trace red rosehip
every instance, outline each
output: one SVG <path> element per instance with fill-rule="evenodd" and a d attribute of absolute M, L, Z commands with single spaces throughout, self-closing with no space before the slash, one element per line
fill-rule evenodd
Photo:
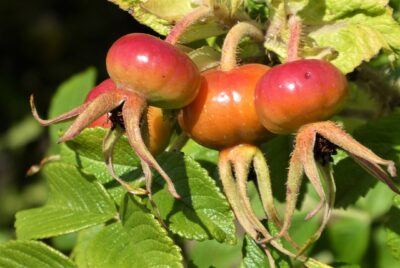
<path fill-rule="evenodd" d="M 325 120 L 332 116 L 342 105 L 348 92 L 346 77 L 333 65 L 326 61 L 311 59 L 306 59 L 289 62 L 274 67 L 261 78 L 257 85 L 255 92 L 255 104 L 256 110 L 262 124 L 273 133 L 284 134 L 295 132 L 304 124 Z"/>
<path fill-rule="evenodd" d="M 108 51 L 106 60 L 107 70 L 112 80 L 116 83 L 118 88 L 122 88 L 137 92 L 144 96 L 151 105 L 163 108 L 180 108 L 190 103 L 196 96 L 200 82 L 200 75 L 196 66 L 186 54 L 182 52 L 172 45 L 153 36 L 139 33 L 132 33 L 124 36 L 117 40 Z"/>

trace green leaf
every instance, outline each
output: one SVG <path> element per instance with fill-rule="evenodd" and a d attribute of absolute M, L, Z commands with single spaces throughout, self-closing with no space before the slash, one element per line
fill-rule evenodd
<path fill-rule="evenodd" d="M 336 214 L 334 214 L 332 223 L 327 227 L 327 234 L 330 242 L 330 246 L 335 256 L 335 260 L 351 263 L 360 263 L 365 254 L 369 244 L 370 220 L 367 214 L 361 211 L 351 210 L 346 211 L 341 211 Z"/>
<path fill-rule="evenodd" d="M 247 12 L 250 16 L 252 19 L 262 22 L 260 23 L 265 23 L 269 15 L 269 10 L 267 6 L 267 1 L 259 0 L 246 0 L 245 3 L 245 7 Z"/>
<path fill-rule="evenodd" d="M 314 39 L 320 47 L 331 47 L 338 51 L 338 57 L 331 62 L 339 68 L 343 73 L 347 73 L 351 72 L 364 61 L 368 61 L 377 54 L 382 48 L 400 50 L 400 40 L 394 36 L 400 36 L 400 25 L 392 18 L 390 13 L 386 12 L 381 15 L 372 17 L 365 14 L 358 14 L 351 17 L 339 20 L 332 24 L 328 24 L 311 33 L 310 37 Z"/>
<path fill-rule="evenodd" d="M 126 268 L 165 267 L 183 267 L 181 254 L 180 250 L 167 235 L 166 232 L 144 206 L 132 196 L 126 195 L 120 212 L 121 218 L 121 222 L 112 223 L 99 232 L 91 241 L 87 250 L 87 257 L 88 267 L 115 267 Z"/>
<path fill-rule="evenodd" d="M 200 4 L 195 4 L 190 0 L 149 0 L 145 1 L 141 0 L 109 0 L 117 5 L 122 9 L 128 12 L 139 22 L 149 27 L 161 35 L 167 35 L 170 31 L 175 23 L 194 10 Z M 221 35 L 227 31 L 225 27 L 216 19 L 212 18 L 200 21 L 191 26 L 185 32 L 180 39 L 180 43 L 187 43 L 213 36 Z"/>
<path fill-rule="evenodd" d="M 91 177 L 82 173 L 72 165 L 60 162 L 54 162 L 46 165 L 43 170 L 43 175 L 46 177 L 50 191 L 48 201 L 43 207 L 25 210 L 17 213 L 16 218 L 16 227 L 17 237 L 21 239 L 30 239 L 45 238 L 77 231 L 85 228 L 105 222 L 115 216 L 116 212 L 114 203 L 102 186 Z"/>
<path fill-rule="evenodd" d="M 282 1 L 271 1 L 270 9 L 272 22 L 271 23 L 277 30 L 266 40 L 265 47 L 270 50 L 276 53 L 282 60 L 286 58 L 286 50 L 288 39 L 288 28 L 285 17 L 287 12 L 293 14 L 297 13 L 304 21 L 306 35 L 303 36 L 304 51 L 311 49 L 315 55 L 306 55 L 314 58 L 321 51 L 318 49 L 330 48 L 338 52 L 338 56 L 330 61 L 339 68 L 343 73 L 347 73 L 351 72 L 364 61 L 368 61 L 376 55 L 381 49 L 392 50 L 397 53 L 400 49 L 400 25 L 394 19 L 392 15 L 392 11 L 388 6 L 388 0 L 353 0 L 349 1 L 343 0 L 327 0 L 323 1 L 319 0 L 289 0 L 287 11 L 283 6 Z"/>
<path fill-rule="evenodd" d="M 269 267 L 268 259 L 264 252 L 254 240 L 247 235 L 246 235 L 243 242 L 243 250 L 242 248 L 243 259 L 240 266 L 242 268 Z"/>
<path fill-rule="evenodd" d="M 10 241 L 1 245 L 0 246 L 0 267 L 14 268 L 73 268 L 77 266 L 64 255 L 43 243 L 35 241 Z"/>
<path fill-rule="evenodd" d="M 225 198 L 220 191 L 215 182 L 199 164 L 191 158 L 181 153 L 165 153 L 158 158 L 159 162 L 172 179 L 178 192 L 183 197 L 179 200 L 174 199 L 168 191 L 164 182 L 158 175 L 155 179 L 158 185 L 153 187 L 154 193 L 153 198 L 159 209 L 162 217 L 169 225 L 170 231 L 188 239 L 202 240 L 209 239 L 214 239 L 220 242 L 232 244 L 236 242 L 235 226 L 233 222 L 234 218 L 233 214 Z M 163 188 L 159 189 L 162 184 Z"/>
<path fill-rule="evenodd" d="M 386 244 L 390 249 L 393 256 L 398 260 L 400 260 L 400 224 L 399 226 L 400 218 L 400 196 L 396 196 L 393 201 L 394 205 L 392 209 L 389 214 L 389 219 L 386 223 L 385 225 L 386 229 Z"/>
<path fill-rule="evenodd" d="M 387 242 L 389 237 L 386 227 L 381 225 L 376 228 L 372 234 L 374 245 L 374 254 L 368 258 L 368 261 L 376 260 L 376 267 L 400 267 L 400 259 L 396 258 L 395 257 Z M 395 223 L 392 220 L 391 224 L 392 224 L 398 224 L 398 221 Z M 391 221 L 390 219 L 389 217 L 389 221 Z"/>
<path fill-rule="evenodd" d="M 192 51 L 188 53 L 188 55 L 193 61 L 199 69 L 202 72 L 206 70 L 214 68 L 219 66 L 220 62 L 219 62 L 221 54 L 210 46 L 203 46 L 199 48 Z"/>
<path fill-rule="evenodd" d="M 20 121 L 7 130 L 5 134 L 0 137 L 0 149 L 3 150 L 6 148 L 14 151 L 26 145 L 34 140 L 38 138 L 39 135 L 43 132 L 43 128 L 37 124 L 36 120 L 31 116 L 33 115 L 28 115 Z"/>
<path fill-rule="evenodd" d="M 218 157 L 219 153 L 217 150 L 209 149 L 195 142 L 194 140 L 190 139 L 182 149 L 181 151 L 189 155 L 194 159 L 197 161 L 205 161 L 213 163 L 217 163 L 218 161 Z"/>
<path fill-rule="evenodd" d="M 79 232 L 78 236 L 77 241 L 71 255 L 71 257 L 75 262 L 78 266 L 80 268 L 89 268 L 88 261 L 88 248 L 92 240 L 98 233 L 104 229 L 104 225 L 98 225 L 90 228 L 85 229 Z"/>
<path fill-rule="evenodd" d="M 237 267 L 240 261 L 241 257 L 241 241 L 234 245 L 229 245 L 220 243 L 214 240 L 207 240 L 203 241 L 194 241 L 189 244 L 191 244 L 190 248 L 187 253 L 188 259 L 190 263 L 188 267 L 228 267 Z"/>
<path fill-rule="evenodd" d="M 190 0 L 171 0 L 167 1 L 159 0 L 151 0 L 147 1 L 137 0 L 109 0 L 117 5 L 122 9 L 126 11 L 132 15 L 137 21 L 151 28 L 155 31 L 162 35 L 167 35 L 170 30 L 172 25 L 174 21 L 179 20 L 183 16 L 193 10 Z"/>
<path fill-rule="evenodd" d="M 70 110 L 82 104 L 88 92 L 94 87 L 96 78 L 96 70 L 93 68 L 88 68 L 88 69 L 80 73 L 73 76 L 59 86 L 54 95 L 51 102 L 48 115 L 49 118 L 52 118 Z M 50 126 L 49 129 L 51 141 L 51 144 L 56 144 L 60 134 L 60 130 L 66 130 L 71 123 L 72 122 L 67 122 Z M 52 148 L 53 153 L 54 152 L 59 150 L 55 148 Z"/>
<path fill-rule="evenodd" d="M 98 181 L 102 183 L 117 202 L 119 202 L 124 191 L 116 181 L 111 176 L 105 164 L 105 161 L 103 157 L 102 148 L 103 139 L 108 130 L 100 127 L 86 129 L 78 136 L 72 140 L 67 142 L 61 149 L 61 154 L 62 160 L 74 164 L 86 173 L 94 175 Z M 114 150 L 113 158 L 114 168 L 117 174 L 127 181 L 131 181 L 141 175 L 138 172 L 134 173 L 140 165 L 140 161 L 134 151 L 130 146 L 126 136 L 123 136 L 117 143 Z"/>

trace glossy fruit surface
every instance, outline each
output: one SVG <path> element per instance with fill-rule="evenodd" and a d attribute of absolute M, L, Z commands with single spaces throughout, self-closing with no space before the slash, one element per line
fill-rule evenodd
<path fill-rule="evenodd" d="M 273 133 L 284 134 L 295 132 L 300 127 L 305 124 L 324 120 L 330 117 L 342 106 L 347 94 L 347 81 L 345 76 L 333 65 L 326 61 L 310 59 L 311 60 L 299 60 L 279 65 L 273 68 L 261 78 L 257 85 L 255 93 L 255 105 L 257 113 L 263 125 Z"/>
<path fill-rule="evenodd" d="M 117 84 L 118 88 L 122 88 L 138 92 L 143 95 L 151 105 L 163 108 L 180 108 L 190 103 L 196 96 L 200 82 L 200 75 L 196 66 L 188 56 L 172 45 L 150 35 L 138 33 L 132 33 L 124 36 L 117 40 L 111 47 L 108 52 L 106 60 L 107 70 L 112 80 Z"/>
<path fill-rule="evenodd" d="M 248 64 L 236 68 L 226 72 L 216 69 L 210 70 L 203 73 L 201 86 L 198 94 L 195 100 L 189 105 L 183 108 L 179 116 L 179 123 L 183 130 L 193 139 L 204 146 L 215 149 L 221 149 L 244 143 L 257 143 L 266 139 L 272 135 L 259 123 L 254 106 L 254 89 L 257 82 L 261 76 L 269 70 L 269 67 L 261 64 Z"/>
<path fill-rule="evenodd" d="M 170 138 L 172 134 L 173 124 L 170 119 L 165 118 L 164 114 L 162 109 L 156 107 L 150 106 L 147 113 L 147 125 L 148 135 L 144 135 L 145 142 L 150 152 L 154 155 L 158 154 L 165 150 L 169 143 Z M 116 89 L 116 85 L 111 79 L 107 79 L 92 89 L 88 94 L 84 102 L 89 102 L 93 100 L 101 94 L 110 90 Z M 109 128 L 112 126 L 112 122 L 109 119 L 107 114 L 104 114 L 89 125 L 90 128 L 97 127 Z"/>

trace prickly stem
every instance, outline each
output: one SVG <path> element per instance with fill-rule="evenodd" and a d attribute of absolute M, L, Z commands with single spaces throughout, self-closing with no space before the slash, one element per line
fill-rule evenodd
<path fill-rule="evenodd" d="M 248 36 L 252 38 L 258 42 L 263 42 L 264 40 L 263 32 L 254 25 L 248 22 L 240 22 L 233 26 L 227 35 L 224 42 L 221 55 L 220 66 L 222 71 L 228 71 L 236 67 L 237 64 L 236 59 L 236 52 L 240 41 L 244 36 Z"/>
<path fill-rule="evenodd" d="M 288 43 L 287 58 L 287 62 L 294 61 L 299 59 L 298 52 L 302 27 L 302 23 L 301 19 L 297 16 L 296 15 L 292 15 L 289 20 L 288 22 L 290 35 Z"/>
<path fill-rule="evenodd" d="M 180 20 L 178 21 L 165 39 L 165 41 L 173 45 L 176 45 L 183 34 L 187 31 L 190 26 L 199 21 L 212 15 L 212 10 L 207 6 L 200 6 L 185 16 Z"/>

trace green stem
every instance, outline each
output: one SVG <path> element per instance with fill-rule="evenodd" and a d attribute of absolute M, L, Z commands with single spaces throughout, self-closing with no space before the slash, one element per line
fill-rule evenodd
<path fill-rule="evenodd" d="M 228 71 L 236 67 L 237 63 L 236 58 L 236 54 L 238 46 L 240 41 L 243 37 L 248 36 L 252 38 L 258 42 L 263 42 L 264 40 L 263 32 L 258 28 L 254 25 L 248 22 L 240 22 L 231 28 L 226 37 L 223 45 L 222 50 L 220 65 L 222 71 Z"/>

